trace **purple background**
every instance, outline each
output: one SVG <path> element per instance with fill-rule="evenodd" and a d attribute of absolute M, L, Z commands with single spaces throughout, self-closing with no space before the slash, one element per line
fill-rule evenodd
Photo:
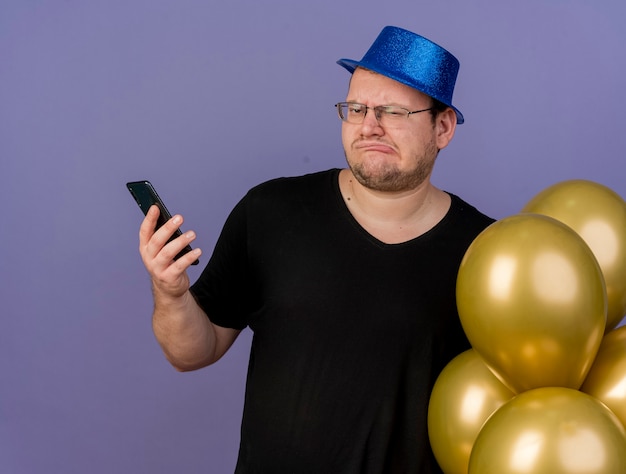
<path fill-rule="evenodd" d="M 515 213 L 537 192 L 559 181 L 578 177 L 598 181 L 625 197 L 625 153 L 626 2 L 622 0 L 432 1 L 400 0 L 233 1 L 167 0 L 57 1 L 3 0 L 0 4 L 0 198 L 5 210 L 0 228 L 1 308 L 0 347 L 0 473 L 228 473 L 234 470 L 250 336 L 246 331 L 219 365 L 194 373 L 178 374 L 166 363 L 151 333 L 151 289 L 137 251 L 137 234 L 141 216 L 124 185 L 127 180 L 151 179 L 172 211 L 186 215 L 184 228 L 197 230 L 205 262 L 228 211 L 249 187 L 268 178 L 344 166 L 339 123 L 332 105 L 346 96 L 348 73 L 334 63 L 340 57 L 359 59 L 385 24 L 411 28 L 450 49 L 462 62 L 454 101 L 466 118 L 450 147 L 440 155 L 434 183 L 459 195 L 498 219 Z M 201 268 L 189 272 L 194 280 Z"/>

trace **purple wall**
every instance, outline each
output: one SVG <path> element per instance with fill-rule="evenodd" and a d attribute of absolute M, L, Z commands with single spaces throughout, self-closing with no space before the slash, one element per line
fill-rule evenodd
<path fill-rule="evenodd" d="M 564 179 L 583 178 L 603 183 L 625 197 L 626 119 L 626 54 L 626 4 L 623 0 L 435 1 L 396 0 L 222 1 L 113 0 L 104 2 L 5 0 L 0 3 L 0 201 L 6 209 L 0 231 L 1 310 L 0 329 L 0 473 L 229 473 L 235 463 L 250 335 L 247 331 L 221 363 L 197 373 L 178 374 L 165 362 L 150 330 L 151 299 L 148 279 L 137 252 L 137 234 L 141 215 L 123 184 L 130 180 L 150 178 L 173 211 L 185 213 L 186 227 L 196 229 L 206 260 L 228 211 L 250 186 L 271 177 L 343 166 L 339 123 L 332 104 L 344 98 L 349 74 L 334 63 L 340 57 L 360 58 L 383 26 L 390 23 L 417 31 L 450 49 L 462 61 L 455 101 L 466 117 L 452 145 L 441 154 L 434 180 L 440 187 L 455 192 L 496 218 L 514 214 L 538 191 Z"/>

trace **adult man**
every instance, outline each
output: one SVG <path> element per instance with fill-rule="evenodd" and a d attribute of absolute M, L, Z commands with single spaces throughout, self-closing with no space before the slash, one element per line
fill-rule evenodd
<path fill-rule="evenodd" d="M 199 250 L 174 262 L 173 257 L 196 236 L 192 231 L 166 246 L 167 239 L 183 220 L 178 215 L 155 234 L 156 209 L 151 209 L 140 230 L 141 255 L 153 281 L 155 304 L 153 323 L 155 334 L 170 362 L 180 370 L 193 370 L 215 362 L 224 354 L 244 327 L 249 326 L 254 332 L 247 383 L 241 442 L 237 472 L 290 473 L 324 473 L 439 472 L 428 442 L 426 416 L 430 392 L 437 375 L 449 360 L 469 346 L 456 315 L 455 294 L 456 271 L 469 244 L 492 221 L 458 198 L 431 185 L 430 178 L 437 154 L 449 143 L 463 116 L 450 102 L 459 64 L 452 55 L 427 39 L 397 27 L 385 27 L 361 61 L 339 60 L 352 74 L 346 101 L 336 106 L 342 122 L 342 139 L 349 168 L 269 181 L 250 190 L 229 216 L 211 259 L 200 278 L 190 289 L 185 269 L 199 254 Z"/>

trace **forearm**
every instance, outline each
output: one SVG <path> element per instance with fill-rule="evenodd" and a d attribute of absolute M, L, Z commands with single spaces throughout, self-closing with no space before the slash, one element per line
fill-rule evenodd
<path fill-rule="evenodd" d="M 185 270 L 200 256 L 199 248 L 174 260 L 176 255 L 195 238 L 195 233 L 189 231 L 168 243 L 170 238 L 182 223 L 182 216 L 176 215 L 155 231 L 159 210 L 157 206 L 151 206 L 140 228 L 139 239 L 142 259 L 151 277 L 154 297 L 153 331 L 166 357 L 175 368 L 181 371 L 195 370 L 213 363 L 222 357 L 237 337 L 240 331 L 214 325 L 197 303 L 189 291 L 189 279 Z"/>
<path fill-rule="evenodd" d="M 155 304 L 153 316 L 153 331 L 167 359 L 178 370 L 183 371 L 194 370 L 208 365 L 216 361 L 222 355 L 218 353 L 218 343 L 216 329 L 188 291 L 180 297 L 170 298 L 154 290 L 154 298 Z"/>

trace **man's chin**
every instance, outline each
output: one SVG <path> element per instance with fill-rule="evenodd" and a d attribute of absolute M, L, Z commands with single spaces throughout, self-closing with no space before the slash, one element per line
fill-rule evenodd
<path fill-rule="evenodd" d="M 387 171 L 366 171 L 357 168 L 352 170 L 355 177 L 360 184 L 367 188 L 378 191 L 385 192 L 394 192 L 400 190 L 404 187 L 404 180 L 402 174 L 396 171 L 395 172 Z"/>
<path fill-rule="evenodd" d="M 363 186 L 374 191 L 385 192 L 402 192 L 411 190 L 420 186 L 428 177 L 428 172 L 425 170 L 418 170 L 414 173 L 404 173 L 393 167 L 365 167 L 361 165 L 351 166 L 352 172 L 358 182 Z"/>

